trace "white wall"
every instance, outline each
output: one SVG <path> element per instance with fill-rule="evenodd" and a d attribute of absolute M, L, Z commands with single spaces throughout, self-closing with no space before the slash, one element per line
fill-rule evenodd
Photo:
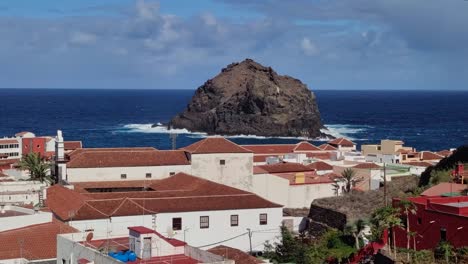
<path fill-rule="evenodd" d="M 31 225 L 47 223 L 52 221 L 52 213 L 39 211 L 38 213 L 33 210 L 20 207 L 6 205 L 6 206 L 2 207 L 6 210 L 13 210 L 22 213 L 26 213 L 25 215 L 21 215 L 8 217 L 0 217 L 0 232 L 25 227 Z"/>
<path fill-rule="evenodd" d="M 195 154 L 191 155 L 192 169 L 192 175 L 207 179 L 219 183 L 251 192 L 252 187 L 253 161 L 253 153 L 222 153 L 220 154 Z M 220 160 L 225 160 L 225 165 L 220 165 Z"/>
<path fill-rule="evenodd" d="M 218 244 L 202 248 L 207 249 L 221 244 L 239 249 L 245 251 L 249 250 L 249 239 L 247 233 L 247 228 L 251 228 L 254 232 L 252 236 L 252 245 L 254 250 L 263 250 L 264 243 L 268 240 L 272 243 L 276 241 L 280 233 L 279 227 L 281 226 L 282 218 L 282 208 L 268 208 L 264 209 L 249 209 L 217 211 L 186 212 L 176 213 L 161 213 L 156 215 L 156 230 L 166 237 L 172 228 L 172 218 L 182 217 L 182 230 L 174 231 L 174 238 L 184 241 L 184 229 L 185 231 L 185 241 L 190 245 L 198 247 L 218 242 L 238 236 L 237 238 Z M 152 221 L 152 215 L 144 215 L 140 216 L 113 217 L 110 219 L 88 220 L 82 220 L 69 222 L 70 225 L 81 231 L 88 229 L 94 229 L 94 233 L 98 236 L 105 236 L 107 232 L 109 236 L 128 235 L 128 226 L 144 226 L 150 228 L 154 228 Z M 209 228 L 205 229 L 200 229 L 200 216 L 209 216 Z M 239 226 L 235 227 L 230 226 L 230 215 L 239 215 Z M 268 225 L 259 225 L 259 215 L 266 212 L 268 216 Z"/>
<path fill-rule="evenodd" d="M 253 178 L 253 188 L 252 192 L 262 197 L 275 203 L 283 205 L 287 208 L 309 208 L 313 200 L 316 199 L 335 196 L 335 192 L 332 183 L 310 184 L 290 185 L 289 180 L 270 174 L 256 174 Z"/>
<path fill-rule="evenodd" d="M 102 181 L 121 181 L 121 174 L 126 174 L 127 176 L 126 180 L 146 180 L 146 173 L 152 173 L 152 179 L 161 179 L 169 177 L 171 172 L 177 173 L 180 172 L 190 173 L 191 169 L 190 165 L 177 165 L 175 166 L 150 166 L 128 167 L 116 167 L 94 168 L 67 168 L 67 181 L 70 182 Z"/>
<path fill-rule="evenodd" d="M 39 193 L 42 192 L 44 196 L 44 200 L 46 198 L 45 193 L 46 184 L 38 182 L 32 181 L 17 181 L 13 182 L 0 182 L 0 204 L 28 204 L 32 203 L 34 205 L 39 203 Z"/>

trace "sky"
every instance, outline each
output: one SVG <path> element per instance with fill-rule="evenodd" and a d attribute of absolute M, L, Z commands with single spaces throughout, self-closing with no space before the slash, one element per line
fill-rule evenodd
<path fill-rule="evenodd" d="M 50 88 L 195 89 L 217 74 L 228 64 L 250 58 L 274 69 L 280 74 L 290 75 L 306 83 L 311 90 L 401 89 L 468 90 L 468 0 L 264 0 L 260 1 L 240 0 L 159 0 L 1 0 L 0 5 L 0 88 Z"/>

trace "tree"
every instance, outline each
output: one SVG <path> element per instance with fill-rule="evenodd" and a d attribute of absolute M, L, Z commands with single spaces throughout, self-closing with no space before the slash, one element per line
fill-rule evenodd
<path fill-rule="evenodd" d="M 432 185 L 436 185 L 442 182 L 450 182 L 452 178 L 450 172 L 451 174 L 451 170 L 432 170 L 430 174 L 430 184 Z"/>
<path fill-rule="evenodd" d="M 400 201 L 400 206 L 402 207 L 404 215 L 405 215 L 406 219 L 406 224 L 407 244 L 407 260 L 409 263 L 410 259 L 410 255 L 409 253 L 410 245 L 410 229 L 409 214 L 415 214 L 416 212 L 416 206 L 409 200 L 405 199 Z"/>
<path fill-rule="evenodd" d="M 437 258 L 444 258 L 447 264 L 450 263 L 450 258 L 455 255 L 454 249 L 452 245 L 447 241 L 440 241 L 438 245 L 435 250 L 435 254 Z"/>
<path fill-rule="evenodd" d="M 364 231 L 366 226 L 366 222 L 364 220 L 360 219 L 351 225 L 348 225 L 345 229 L 345 233 L 347 233 L 353 236 L 355 240 L 355 246 L 358 251 L 360 248 L 360 240 L 358 239 L 362 238 L 363 234 Z"/>
<path fill-rule="evenodd" d="M 46 162 L 44 158 L 43 159 L 39 153 L 30 153 L 23 156 L 19 162 L 20 169 L 24 170 L 28 170 L 29 174 L 29 180 L 37 180 L 41 182 L 41 183 L 46 182 L 52 184 L 55 182 L 50 175 L 50 164 Z"/>
<path fill-rule="evenodd" d="M 344 191 L 347 193 L 349 193 L 356 184 L 357 183 L 361 182 L 363 179 L 356 177 L 356 173 L 353 169 L 349 168 L 346 168 L 341 174 L 342 178 L 340 179 L 345 183 L 345 187 Z"/>
<path fill-rule="evenodd" d="M 305 263 L 305 257 L 304 259 L 305 252 L 305 248 L 303 244 L 297 239 L 293 235 L 284 225 L 281 227 L 281 231 L 282 239 L 281 243 L 276 245 L 275 253 L 273 259 L 274 260 L 280 263 Z"/>
<path fill-rule="evenodd" d="M 388 229 L 392 229 L 392 237 L 394 252 L 395 257 L 396 255 L 396 251 L 395 232 L 395 228 L 401 226 L 401 220 L 399 216 L 399 210 L 390 206 L 387 206 L 376 209 L 372 215 L 371 219 L 372 229 L 374 230 L 371 232 L 380 238 L 384 230 Z M 390 245 L 389 241 L 387 241 L 387 245 Z"/>

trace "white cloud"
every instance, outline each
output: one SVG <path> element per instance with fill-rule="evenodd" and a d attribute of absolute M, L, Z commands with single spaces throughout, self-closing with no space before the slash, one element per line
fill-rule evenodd
<path fill-rule="evenodd" d="M 301 48 L 304 54 L 308 56 L 314 56 L 319 54 L 319 50 L 317 46 L 308 38 L 304 37 L 301 42 Z"/>
<path fill-rule="evenodd" d="M 155 19 L 158 17 L 159 9 L 159 3 L 155 2 L 147 2 L 144 0 L 137 0 L 136 3 L 136 10 L 139 18 L 150 20 Z"/>

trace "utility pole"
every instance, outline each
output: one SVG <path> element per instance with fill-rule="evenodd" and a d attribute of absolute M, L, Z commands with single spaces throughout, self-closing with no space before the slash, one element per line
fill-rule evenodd
<path fill-rule="evenodd" d="M 252 239 L 251 241 L 252 236 L 252 232 L 250 228 L 247 228 L 249 239 L 250 250 L 250 254 L 251 256 L 253 252 L 252 251 Z"/>
<path fill-rule="evenodd" d="M 171 125 L 169 128 L 169 130 L 172 146 L 172 150 L 176 150 L 176 142 L 177 134 L 175 133 L 173 133 L 172 129 L 173 129 Z"/>
<path fill-rule="evenodd" d="M 387 192 L 387 187 L 386 170 L 386 163 L 384 163 L 383 169 L 384 175 L 384 204 L 387 208 L 388 205 Z"/>

